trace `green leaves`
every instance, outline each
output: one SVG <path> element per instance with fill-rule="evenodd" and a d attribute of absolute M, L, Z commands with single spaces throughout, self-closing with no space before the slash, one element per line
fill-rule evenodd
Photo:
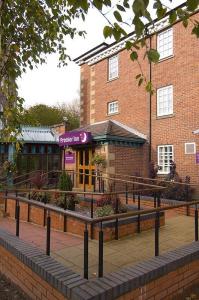
<path fill-rule="evenodd" d="M 132 51 L 130 55 L 131 60 L 134 61 L 138 59 L 138 55 L 136 51 Z"/>
<path fill-rule="evenodd" d="M 196 10 L 199 5 L 199 0 L 187 0 L 186 5 L 187 5 L 187 9 L 192 12 L 192 11 Z"/>
<path fill-rule="evenodd" d="M 113 28 L 109 26 L 105 26 L 103 30 L 103 34 L 105 38 L 111 37 L 113 33 Z"/>
<path fill-rule="evenodd" d="M 169 16 L 169 23 L 172 24 L 177 20 L 177 12 L 176 11 L 172 11 Z"/>
<path fill-rule="evenodd" d="M 114 16 L 118 22 L 122 22 L 122 18 L 120 13 L 118 11 L 114 11 L 113 15 L 114 13 Z"/>
<path fill-rule="evenodd" d="M 151 49 L 146 52 L 146 53 L 149 61 L 155 63 L 157 63 L 159 60 L 160 56 L 157 50 L 155 49 Z"/>

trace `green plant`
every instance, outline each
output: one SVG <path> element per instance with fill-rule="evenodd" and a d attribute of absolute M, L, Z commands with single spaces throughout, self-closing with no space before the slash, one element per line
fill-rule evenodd
<path fill-rule="evenodd" d="M 7 160 L 3 163 L 3 170 L 5 174 L 6 172 L 6 175 L 9 174 L 15 173 L 16 171 L 16 164 L 14 162 Z"/>
<path fill-rule="evenodd" d="M 95 211 L 95 212 L 98 218 L 99 217 L 108 216 L 114 214 L 114 211 L 111 205 L 106 205 L 102 207 L 98 207 Z"/>
<path fill-rule="evenodd" d="M 98 168 L 100 167 L 104 168 L 106 165 L 106 161 L 105 157 L 99 154 L 97 154 L 93 157 L 92 162 L 92 164 L 96 165 Z"/>
<path fill-rule="evenodd" d="M 64 194 L 60 195 L 60 196 L 56 198 L 56 205 L 62 208 L 70 210 L 75 211 L 75 205 L 79 202 L 75 194 Z"/>
<path fill-rule="evenodd" d="M 37 191 L 32 190 L 29 195 L 29 192 L 26 196 L 27 198 L 30 197 L 30 199 L 41 202 L 46 203 L 44 204 L 50 203 L 51 198 L 50 193 L 48 193 Z"/>
<path fill-rule="evenodd" d="M 59 179 L 59 181 L 58 186 L 60 190 L 65 191 L 72 191 L 73 186 L 71 178 L 69 174 L 64 171 L 63 171 L 60 176 Z"/>

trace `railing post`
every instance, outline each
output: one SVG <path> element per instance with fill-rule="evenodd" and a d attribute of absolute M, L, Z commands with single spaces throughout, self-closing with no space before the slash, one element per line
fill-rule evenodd
<path fill-rule="evenodd" d="M 126 197 L 126 204 L 128 204 L 128 184 L 126 182 L 126 189 L 125 193 Z"/>
<path fill-rule="evenodd" d="M 51 230 L 51 219 L 50 214 L 48 211 L 47 222 L 47 232 L 46 247 L 46 255 L 50 256 L 50 246 Z"/>
<path fill-rule="evenodd" d="M 8 191 L 6 189 L 5 194 L 5 205 L 4 210 L 6 214 L 7 212 L 7 199 Z"/>
<path fill-rule="evenodd" d="M 19 230 L 20 216 L 20 207 L 19 203 L 17 203 L 16 208 L 16 236 L 19 237 Z"/>
<path fill-rule="evenodd" d="M 87 223 L 85 223 L 84 238 L 84 278 L 87 279 L 88 279 L 88 228 Z"/>
<path fill-rule="evenodd" d="M 137 232 L 140 233 L 141 232 L 140 219 L 140 215 L 138 215 L 137 220 Z M 138 209 L 139 211 L 141 207 L 140 206 L 140 192 L 138 195 Z"/>
<path fill-rule="evenodd" d="M 198 209 L 196 204 L 195 209 L 195 241 L 198 241 Z"/>
<path fill-rule="evenodd" d="M 99 238 L 99 255 L 98 270 L 98 277 L 103 277 L 103 232 L 102 221 L 100 225 Z"/>
<path fill-rule="evenodd" d="M 46 224 L 46 208 L 44 208 L 43 217 L 43 225 L 45 228 Z"/>
<path fill-rule="evenodd" d="M 133 201 L 135 204 L 135 194 L 134 193 L 135 185 L 133 183 Z"/>
<path fill-rule="evenodd" d="M 159 256 L 159 211 L 156 212 L 155 223 L 155 256 Z"/>
<path fill-rule="evenodd" d="M 28 202 L 28 206 L 27 217 L 27 222 L 30 222 L 30 204 Z"/>
<path fill-rule="evenodd" d="M 161 207 L 161 196 L 160 198 L 161 194 L 162 193 L 158 192 L 157 201 L 157 206 L 160 207 Z"/>
<path fill-rule="evenodd" d="M 118 240 L 119 236 L 118 227 L 118 218 L 116 218 L 115 223 L 115 240 Z M 119 201 L 116 195 L 116 201 L 115 206 L 116 204 L 115 210 L 115 214 L 118 214 L 119 208 Z"/>
<path fill-rule="evenodd" d="M 154 208 L 158 207 L 157 206 L 157 195 L 155 191 L 154 196 Z"/>
<path fill-rule="evenodd" d="M 64 213 L 64 232 L 67 232 L 67 217 Z"/>

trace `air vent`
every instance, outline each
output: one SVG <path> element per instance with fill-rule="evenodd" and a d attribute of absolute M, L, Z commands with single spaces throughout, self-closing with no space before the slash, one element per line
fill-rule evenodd
<path fill-rule="evenodd" d="M 196 152 L 196 145 L 193 141 L 193 143 L 185 143 L 185 154 L 195 154 Z"/>

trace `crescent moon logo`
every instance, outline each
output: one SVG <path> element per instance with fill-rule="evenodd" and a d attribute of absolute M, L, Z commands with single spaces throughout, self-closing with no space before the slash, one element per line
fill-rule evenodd
<path fill-rule="evenodd" d="M 87 135 L 84 131 L 84 133 L 82 133 L 81 138 L 82 143 L 85 143 L 87 140 Z"/>

